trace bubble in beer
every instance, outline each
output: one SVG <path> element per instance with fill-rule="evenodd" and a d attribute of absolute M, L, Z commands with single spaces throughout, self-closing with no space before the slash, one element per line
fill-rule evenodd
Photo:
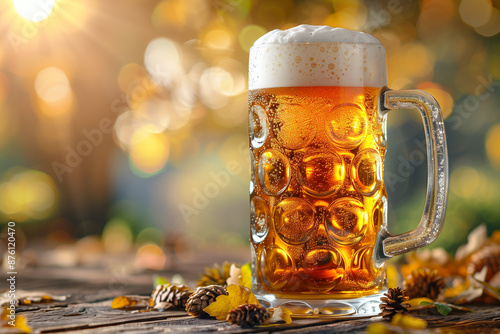
<path fill-rule="evenodd" d="M 356 189 L 364 195 L 367 196 L 371 196 L 377 193 L 380 188 L 380 186 L 382 179 L 382 160 L 378 152 L 372 148 L 368 148 L 358 153 L 354 159 L 351 168 L 351 175 L 353 183 Z"/>
<path fill-rule="evenodd" d="M 298 169 L 299 180 L 305 191 L 309 194 L 316 197 L 325 197 L 334 194 L 343 184 L 345 176 L 345 169 L 343 159 L 337 154 L 333 152 L 325 150 L 315 151 L 305 156 L 299 166 Z"/>
<path fill-rule="evenodd" d="M 378 271 L 373 263 L 373 251 L 374 245 L 366 245 L 357 251 L 354 255 L 351 261 L 351 275 L 356 283 L 363 288 L 367 289 L 372 288 L 378 283 L 376 279 Z"/>
<path fill-rule="evenodd" d="M 291 170 L 289 161 L 285 155 L 274 149 L 267 149 L 262 154 L 259 160 L 258 167 L 258 177 L 265 193 L 272 196 L 281 194 L 288 186 L 291 180 Z"/>
<path fill-rule="evenodd" d="M 269 219 L 269 211 L 268 207 L 266 203 L 261 197 L 256 196 L 252 198 L 250 206 L 251 234 L 252 239 L 255 243 L 259 243 L 265 239 L 268 233 L 269 229 L 268 223 Z"/>
<path fill-rule="evenodd" d="M 387 221 L 387 199 L 383 195 L 375 205 L 373 209 L 373 213 L 372 217 L 373 223 L 373 228 L 377 231 L 383 226 L 385 226 Z"/>
<path fill-rule="evenodd" d="M 352 149 L 356 147 L 365 139 L 367 132 L 367 119 L 365 109 L 356 104 L 350 103 L 346 103 L 333 108 L 330 112 L 326 127 L 326 133 L 330 140 L 336 145 L 342 148 L 348 149 Z"/>
<path fill-rule="evenodd" d="M 256 184 L 256 169 L 255 164 L 254 155 L 252 151 L 250 151 L 250 162 L 251 174 L 249 190 L 250 194 L 252 194 L 255 188 Z"/>
<path fill-rule="evenodd" d="M 363 205 L 359 200 L 345 197 L 335 201 L 328 207 L 327 222 L 327 226 L 330 236 L 338 243 L 344 245 L 352 245 L 360 241 L 364 235 L 367 227 L 368 219 L 368 215 Z"/>
<path fill-rule="evenodd" d="M 309 240 L 315 229 L 315 221 L 314 217 L 315 211 L 313 206 L 306 201 L 300 198 L 290 197 L 280 202 L 276 207 L 274 211 L 274 224 L 276 232 L 283 241 L 289 244 L 301 244 Z"/>
<path fill-rule="evenodd" d="M 343 278 L 345 273 L 345 263 L 341 254 L 334 249 L 329 249 L 321 248 L 319 249 L 314 249 L 307 253 L 303 259 L 299 274 L 304 283 L 310 290 L 317 291 L 327 291 L 333 288 L 339 284 Z"/>
<path fill-rule="evenodd" d="M 267 123 L 266 113 L 263 107 L 257 104 L 251 106 L 249 114 L 249 133 L 251 144 L 254 148 L 258 148 L 262 146 L 266 140 L 269 132 L 269 127 Z"/>
<path fill-rule="evenodd" d="M 289 255 L 282 249 L 277 246 L 264 249 L 261 256 L 260 266 L 263 268 L 262 273 L 264 283 L 271 289 L 279 289 L 286 285 L 293 273 L 293 263 Z"/>
<path fill-rule="evenodd" d="M 306 146 L 314 139 L 316 132 L 316 124 L 315 119 L 311 117 L 310 110 L 304 106 L 296 104 L 291 104 L 281 103 L 277 109 L 273 124 L 273 132 L 275 137 L 283 148 L 295 150 L 300 149 Z"/>

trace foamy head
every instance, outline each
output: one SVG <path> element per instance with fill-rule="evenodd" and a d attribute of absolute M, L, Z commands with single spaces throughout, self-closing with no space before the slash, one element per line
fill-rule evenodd
<path fill-rule="evenodd" d="M 385 51 L 379 40 L 369 34 L 325 26 L 301 25 L 284 31 L 276 29 L 264 35 L 256 41 L 250 51 L 249 66 L 249 89 L 280 87 L 309 86 L 381 87 L 386 85 L 386 72 Z"/>

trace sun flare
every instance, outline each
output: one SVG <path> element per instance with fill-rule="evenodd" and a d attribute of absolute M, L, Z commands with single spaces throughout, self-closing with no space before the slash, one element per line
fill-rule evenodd
<path fill-rule="evenodd" d="M 13 0 L 14 7 L 17 13 L 21 16 L 29 20 L 34 22 L 38 22 L 43 20 L 47 18 L 52 12 L 54 5 L 54 0 Z"/>

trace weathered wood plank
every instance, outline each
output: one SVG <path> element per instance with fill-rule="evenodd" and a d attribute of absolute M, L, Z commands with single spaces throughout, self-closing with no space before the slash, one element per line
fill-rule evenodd
<path fill-rule="evenodd" d="M 186 312 L 181 311 L 161 312 L 155 312 L 133 313 L 128 311 L 116 310 L 111 309 L 108 302 L 106 306 L 79 305 L 56 309 L 46 308 L 31 312 L 27 312 L 23 315 L 27 318 L 29 325 L 39 333 L 53 333 L 78 329 L 95 328 L 115 326 L 120 324 L 144 322 L 154 320 L 162 320 L 167 318 L 187 316 Z"/>
<path fill-rule="evenodd" d="M 17 311 L 28 319 L 28 323 L 32 328 L 34 333 L 58 333 L 62 332 L 75 334 L 112 333 L 135 334 L 174 333 L 211 333 L 218 332 L 226 334 L 257 333 L 266 334 L 325 333 L 363 333 L 371 323 L 383 321 L 380 317 L 376 318 L 348 320 L 334 320 L 324 321 L 313 319 L 294 319 L 294 324 L 244 329 L 219 320 L 193 318 L 181 311 L 130 313 L 130 311 L 114 310 L 110 308 L 111 299 L 119 295 L 139 294 L 148 295 L 152 288 L 151 274 L 145 273 L 130 275 L 123 273 L 108 273 L 101 269 L 78 268 L 73 271 L 45 269 L 38 271 L 34 270 L 27 276 L 20 276 L 18 288 L 34 291 L 40 290 L 59 295 L 64 294 L 70 296 L 66 301 L 42 304 L 20 306 Z M 442 328 L 447 327 L 476 332 L 494 333 L 500 329 L 500 306 L 471 306 L 476 312 L 467 313 L 454 311 L 446 317 L 425 311 L 411 314 L 426 320 L 430 328 Z"/>

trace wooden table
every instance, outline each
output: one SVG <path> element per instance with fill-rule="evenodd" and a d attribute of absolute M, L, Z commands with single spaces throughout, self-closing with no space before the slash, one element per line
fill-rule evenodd
<path fill-rule="evenodd" d="M 111 301 L 116 296 L 128 294 L 149 294 L 152 289 L 152 273 L 142 273 L 131 275 L 124 275 L 91 268 L 39 268 L 26 270 L 18 278 L 18 284 L 16 288 L 31 291 L 44 291 L 55 294 L 68 296 L 66 301 L 19 306 L 17 310 L 19 315 L 26 317 L 33 333 L 124 333 L 128 334 L 221 332 L 227 333 L 365 333 L 369 324 L 385 321 L 379 317 L 353 320 L 322 321 L 301 319 L 294 319 L 293 324 L 249 329 L 244 329 L 223 321 L 194 318 L 181 311 L 131 313 L 127 311 L 110 309 Z M 455 311 L 446 317 L 428 313 L 419 313 L 414 315 L 427 320 L 429 328 L 451 327 L 469 333 L 497 333 L 500 329 L 500 306 L 471 306 L 476 312 L 467 313 Z M 186 274 L 187 277 L 196 278 L 191 274 Z M 418 333 L 432 332 L 425 330 Z M 6 277 L 1 278 L 4 282 Z"/>

